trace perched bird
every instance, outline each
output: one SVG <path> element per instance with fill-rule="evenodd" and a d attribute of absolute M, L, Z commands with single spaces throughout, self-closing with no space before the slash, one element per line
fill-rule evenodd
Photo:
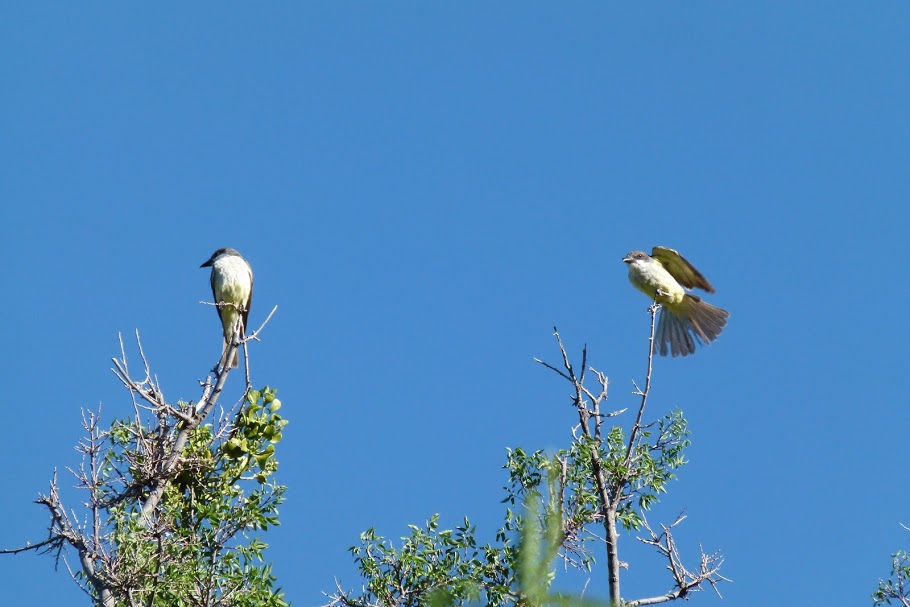
<path fill-rule="evenodd" d="M 726 324 L 729 312 L 702 301 L 698 296 L 687 294 L 686 289 L 699 288 L 711 293 L 715 291 L 709 282 L 684 258 L 675 250 L 659 246 L 653 248 L 650 256 L 642 251 L 631 251 L 622 260 L 629 265 L 629 278 L 634 286 L 662 306 L 652 351 L 665 357 L 669 352 L 675 357 L 679 355 L 686 356 L 695 352 L 697 343 L 708 344 L 716 339 Z"/>
<path fill-rule="evenodd" d="M 214 252 L 210 258 L 199 267 L 212 267 L 210 280 L 214 298 L 222 324 L 225 350 L 230 347 L 238 318 L 241 320 L 241 337 L 245 336 L 253 289 L 253 274 L 250 264 L 233 248 L 221 248 Z M 238 367 L 238 356 L 236 350 L 229 364 L 234 368 Z"/>

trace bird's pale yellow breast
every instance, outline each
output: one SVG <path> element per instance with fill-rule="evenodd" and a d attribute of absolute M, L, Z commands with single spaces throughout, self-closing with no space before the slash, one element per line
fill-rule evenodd
<path fill-rule="evenodd" d="M 242 306 L 249 300 L 251 285 L 251 278 L 247 264 L 241 258 L 228 257 L 215 262 L 215 267 L 217 271 L 213 273 L 214 279 L 213 288 L 216 300 L 222 302 L 230 302 Z"/>
<path fill-rule="evenodd" d="M 647 262 L 632 262 L 629 269 L 629 278 L 633 285 L 651 298 L 656 300 L 660 303 L 673 305 L 681 302 L 686 294 L 684 288 L 654 259 Z"/>

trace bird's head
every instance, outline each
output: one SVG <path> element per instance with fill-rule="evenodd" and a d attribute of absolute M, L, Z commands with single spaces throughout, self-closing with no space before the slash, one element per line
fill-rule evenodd
<path fill-rule="evenodd" d="M 625 256 L 622 261 L 626 263 L 631 264 L 637 262 L 643 262 L 649 259 L 651 257 L 642 251 L 632 251 Z"/>
<path fill-rule="evenodd" d="M 230 248 L 220 248 L 214 252 L 208 260 L 199 267 L 208 267 L 212 266 L 215 262 L 224 257 L 233 256 L 242 257 L 238 251 L 234 249 Z"/>

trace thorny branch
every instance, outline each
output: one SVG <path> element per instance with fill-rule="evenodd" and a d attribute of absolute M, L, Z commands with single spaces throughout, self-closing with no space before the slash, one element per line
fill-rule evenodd
<path fill-rule="evenodd" d="M 157 519 L 156 511 L 167 486 L 182 470 L 199 465 L 183 453 L 190 433 L 211 415 L 217 404 L 231 369 L 226 363 L 237 349 L 256 339 L 275 313 L 277 305 L 257 330 L 245 338 L 238 320 L 231 346 L 223 351 L 221 361 L 201 383 L 202 393 L 197 405 L 180 406 L 168 403 L 157 379 L 153 374 L 137 330 L 136 339 L 141 365 L 137 380 L 131 373 L 122 336 L 120 337 L 121 357 L 113 359 L 113 372 L 129 392 L 136 423 L 121 426 L 135 446 L 127 460 L 127 472 L 105 460 L 110 447 L 111 432 L 100 429 L 100 412 L 83 411 L 83 427 L 87 435 L 76 449 L 84 458 L 78 470 L 69 469 L 77 481 L 77 488 L 88 492 L 89 522 L 79 523 L 74 513 L 69 513 L 59 495 L 56 470 L 48 491 L 35 502 L 46 507 L 50 517 L 47 539 L 12 549 L 0 550 L 0 554 L 15 554 L 31 550 L 41 554 L 54 554 L 58 566 L 61 559 L 73 578 L 87 594 L 95 596 L 102 607 L 114 607 L 116 590 L 129 595 L 127 580 L 121 579 L 120 556 L 110 549 L 111 531 L 106 525 L 109 509 L 126 500 L 142 500 L 141 519 L 159 543 L 166 531 Z M 251 388 L 248 357 L 246 366 L 246 389 L 242 398 L 228 411 L 222 410 L 218 420 L 216 438 L 230 433 L 233 409 L 238 408 Z M 80 565 L 81 576 L 68 565 L 64 550 L 69 547 L 76 551 Z M 143 422 L 150 415 L 157 422 L 150 426 Z M 111 490 L 116 484 L 123 488 L 118 492 Z M 129 605 L 138 604 L 129 596 Z"/>
<path fill-rule="evenodd" d="M 89 490 L 90 496 L 87 503 L 92 515 L 91 529 L 74 521 L 76 515 L 70 516 L 64 507 L 59 494 L 56 470 L 53 476 L 48 494 L 42 495 L 34 502 L 48 508 L 50 519 L 48 538 L 41 542 L 14 549 L 0 550 L 0 553 L 14 554 L 34 549 L 38 554 L 54 554 L 55 566 L 59 566 L 61 558 L 73 578 L 87 594 L 92 594 L 67 563 L 63 550 L 69 545 L 77 551 L 83 576 L 99 598 L 99 604 L 105 607 L 111 607 L 115 604 L 112 589 L 112 581 L 106 572 L 110 569 L 102 565 L 111 563 L 110 553 L 104 549 L 104 543 L 108 536 L 102 529 L 101 512 L 103 508 L 103 497 L 100 491 L 100 476 L 99 472 L 100 452 L 106 440 L 106 434 L 97 426 L 101 415 L 83 411 L 83 425 L 88 437 L 82 441 L 77 449 L 89 462 L 89 471 L 85 470 L 85 461 L 78 472 L 71 470 L 79 482 L 79 487 Z"/>
<path fill-rule="evenodd" d="M 605 374 L 592 370 L 596 375 L 600 384 L 599 394 L 595 397 L 584 385 L 584 376 L 587 365 L 587 347 L 583 347 L 582 353 L 581 372 L 577 374 L 555 326 L 554 332 L 562 357 L 564 372 L 542 361 L 535 359 L 568 380 L 574 387 L 573 402 L 579 416 L 579 427 L 585 439 L 594 441 L 596 446 L 602 442 L 602 426 L 604 418 L 619 415 L 622 410 L 605 415 L 600 414 L 601 403 L 607 399 L 609 381 Z M 603 520 L 606 536 L 610 590 L 611 597 L 619 597 L 619 563 L 617 545 L 616 514 L 620 501 L 616 491 L 616 483 L 608 484 L 599 449 L 595 448 L 591 450 L 591 466 L 600 503 L 600 514 Z"/>
<path fill-rule="evenodd" d="M 684 566 L 671 530 L 687 518 L 681 513 L 670 526 L 661 525 L 661 534 L 655 533 L 643 516 L 643 526 L 651 537 L 636 537 L 639 541 L 655 547 L 661 555 L 667 559 L 667 568 L 674 580 L 674 587 L 663 595 L 624 602 L 624 607 L 641 607 L 686 597 L 691 592 L 700 591 L 703 583 L 707 582 L 722 599 L 717 584 L 721 581 L 731 581 L 718 573 L 724 560 L 720 553 L 707 554 L 701 549 L 699 568 L 697 572 L 690 571 Z"/>

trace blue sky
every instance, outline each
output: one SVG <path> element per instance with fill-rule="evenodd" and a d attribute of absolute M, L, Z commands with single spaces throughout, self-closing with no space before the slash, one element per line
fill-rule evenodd
<path fill-rule="evenodd" d="M 718 289 L 708 300 L 731 311 L 730 325 L 714 345 L 685 360 L 657 360 L 650 414 L 682 407 L 693 433 L 689 461 L 651 519 L 668 521 L 687 509 L 679 540 L 691 556 L 700 544 L 726 554 L 725 605 L 866 604 L 893 551 L 908 547 L 907 430 L 910 424 L 906 367 L 908 272 L 904 257 L 910 183 L 910 4 L 817 2 L 731 3 L 199 3 L 177 7 L 91 3 L 5 3 L 0 10 L 0 192 L 7 323 L 0 376 L 7 391 L 6 482 L 0 505 L 3 547 L 43 538 L 46 515 L 32 502 L 56 469 L 77 465 L 80 407 L 102 406 L 108 419 L 129 411 L 126 396 L 109 370 L 121 333 L 138 331 L 168 397 L 190 399 L 220 351 L 220 337 L 202 264 L 216 247 L 235 246 L 257 273 L 252 323 L 277 304 L 280 310 L 251 354 L 255 383 L 277 386 L 290 423 L 279 451 L 281 480 L 289 486 L 281 527 L 266 536 L 279 582 L 295 605 L 320 605 L 338 577 L 347 589 L 360 585 L 347 549 L 368 526 L 394 538 L 438 511 L 447 527 L 469 515 L 489 541 L 501 521 L 506 447 L 555 448 L 567 445 L 574 422 L 566 387 L 531 359 L 558 357 L 550 332 L 555 324 L 574 353 L 588 343 L 591 363 L 612 377 L 611 406 L 632 404 L 631 381 L 643 378 L 648 301 L 627 284 L 624 253 L 660 244 L 681 250 Z M 54 572 L 51 558 L 4 557 L 0 580 L 8 604 L 88 604 L 64 570 Z M 666 591 L 662 565 L 626 534 L 620 544 L 632 566 L 622 579 L 626 599 Z M 606 570 L 596 569 L 589 592 L 606 596 Z M 696 603 L 721 603 L 707 592 Z"/>

